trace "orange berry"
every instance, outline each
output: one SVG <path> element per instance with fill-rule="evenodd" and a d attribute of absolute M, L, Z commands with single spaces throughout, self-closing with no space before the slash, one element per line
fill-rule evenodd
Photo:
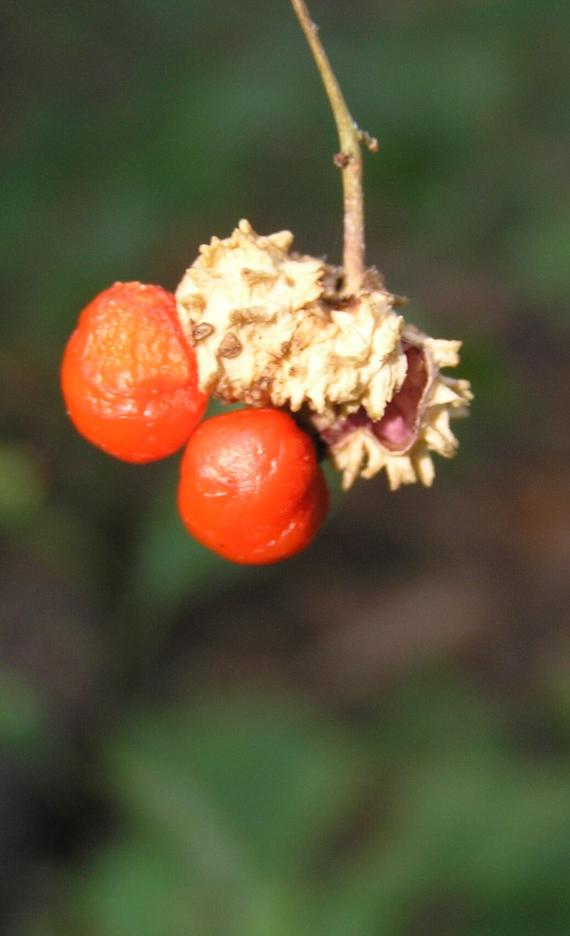
<path fill-rule="evenodd" d="M 323 473 L 317 462 L 313 441 L 297 425 L 290 415 L 280 410 L 264 408 L 233 411 L 205 421 L 190 438 L 182 461 L 178 500 L 179 511 L 186 528 L 201 543 L 227 559 L 241 564 L 269 564 L 288 558 L 306 547 L 313 540 L 325 517 L 328 506 L 328 492 Z"/>
<path fill-rule="evenodd" d="M 130 282 L 115 284 L 97 296 L 83 311 L 65 349 L 61 371 L 62 390 L 69 416 L 77 429 L 88 440 L 109 454 L 129 462 L 148 462 L 171 455 L 185 443 L 203 414 L 208 399 L 199 389 L 194 351 L 185 341 L 177 319 L 174 295 L 158 286 Z"/>

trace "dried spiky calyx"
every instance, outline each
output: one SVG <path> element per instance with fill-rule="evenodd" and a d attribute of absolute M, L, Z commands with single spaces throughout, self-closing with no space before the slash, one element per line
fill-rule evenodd
<path fill-rule="evenodd" d="M 343 473 L 343 486 L 348 489 L 358 476 L 370 478 L 385 467 L 391 489 L 416 481 L 430 486 L 435 475 L 430 451 L 451 458 L 458 444 L 450 428 L 450 419 L 464 414 L 472 395 L 467 381 L 442 376 L 439 369 L 458 365 L 460 342 L 431 339 L 407 324 L 396 311 L 397 299 L 385 290 L 377 273 L 369 270 L 361 292 L 347 299 L 338 292 L 342 271 L 317 258 L 291 253 L 292 235 L 286 231 L 263 237 L 256 234 L 247 221 L 242 221 L 228 240 L 212 239 L 186 273 L 176 292 L 179 319 L 186 337 L 195 347 L 201 388 L 225 400 L 303 410 L 327 446 L 334 465 Z"/>
<path fill-rule="evenodd" d="M 265 237 L 258 236 L 247 221 L 242 221 L 227 240 L 212 239 L 211 243 L 200 248 L 200 255 L 186 273 L 177 290 L 178 313 L 183 330 L 196 349 L 201 388 L 229 401 L 243 401 L 251 405 L 286 406 L 295 412 L 305 405 L 318 414 L 334 408 L 337 413 L 350 414 L 363 407 L 372 419 L 380 419 L 388 402 L 405 379 L 406 361 L 400 341 L 404 320 L 394 312 L 394 297 L 384 290 L 378 277 L 371 274 L 366 289 L 348 301 L 340 297 L 334 286 L 340 271 L 319 259 L 291 253 L 292 235 L 285 231 Z"/>
<path fill-rule="evenodd" d="M 434 468 L 431 451 L 448 458 L 456 453 L 458 443 L 450 427 L 450 420 L 465 415 L 472 396 L 469 381 L 442 376 L 439 369 L 458 365 L 461 342 L 431 339 L 412 326 L 405 326 L 402 343 L 408 364 L 406 379 L 387 406 L 382 419 L 374 422 L 363 409 L 350 416 L 340 418 L 333 412 L 312 418 L 313 424 L 329 448 L 333 463 L 343 475 L 343 488 L 348 489 L 358 477 L 370 478 L 385 468 L 391 490 L 418 481 L 427 486 L 433 484 Z"/>

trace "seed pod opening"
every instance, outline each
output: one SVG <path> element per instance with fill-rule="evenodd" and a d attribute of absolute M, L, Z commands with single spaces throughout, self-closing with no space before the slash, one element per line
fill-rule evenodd
<path fill-rule="evenodd" d="M 311 418 L 320 436 L 329 449 L 334 464 L 343 475 L 343 488 L 348 489 L 359 476 L 369 479 L 385 468 L 391 490 L 418 481 L 427 486 L 431 486 L 435 474 L 431 451 L 448 458 L 456 453 L 458 442 L 450 427 L 450 420 L 466 415 L 472 395 L 468 381 L 451 378 L 440 373 L 440 367 L 456 366 L 459 361 L 460 342 L 431 339 L 412 326 L 406 326 L 401 344 L 407 361 L 406 378 L 387 405 L 381 420 L 373 420 L 363 409 L 345 418 L 338 418 L 332 413 Z"/>

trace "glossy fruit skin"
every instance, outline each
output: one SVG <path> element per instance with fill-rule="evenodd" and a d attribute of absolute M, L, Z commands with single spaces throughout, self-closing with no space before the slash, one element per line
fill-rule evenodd
<path fill-rule="evenodd" d="M 97 296 L 82 312 L 65 349 L 61 370 L 61 386 L 68 413 L 77 430 L 89 441 L 109 454 L 127 462 L 144 463 L 168 456 L 184 445 L 203 414 L 208 399 L 198 388 L 197 370 L 194 352 L 184 339 L 177 319 L 174 295 L 158 286 L 128 282 L 115 284 Z"/>
<path fill-rule="evenodd" d="M 271 564 L 290 557 L 305 548 L 318 532 L 327 512 L 329 500 L 325 479 L 317 460 L 313 443 L 288 413 L 273 408 L 237 410 L 206 420 L 191 437 L 182 460 L 178 499 L 179 511 L 186 528 L 201 543 L 225 558 L 240 564 Z"/>

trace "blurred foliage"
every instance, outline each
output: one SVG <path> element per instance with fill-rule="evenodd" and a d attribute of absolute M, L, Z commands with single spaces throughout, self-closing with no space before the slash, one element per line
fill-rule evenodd
<path fill-rule="evenodd" d="M 19 674 L 8 670 L 0 670 L 0 744 L 7 749 L 23 749 L 40 747 L 47 732 L 47 727 L 42 702 L 33 686 Z"/>
<path fill-rule="evenodd" d="M 336 512 L 313 551 L 277 570 L 239 569 L 213 556 L 185 535 L 174 511 L 177 459 L 144 468 L 115 463 L 80 440 L 65 420 L 56 379 L 61 351 L 81 306 L 113 280 L 142 279 L 173 288 L 201 243 L 247 216 L 261 233 L 290 227 L 301 250 L 338 259 L 342 232 L 334 125 L 289 3 L 156 0 L 0 2 L 5 101 L 2 140 L 0 408 L 0 512 L 2 567 L 0 582 L 0 860 L 9 871 L 0 882 L 0 908 L 9 936 L 485 936 L 563 936 L 569 931 L 570 699 L 560 624 L 567 621 L 567 536 L 561 521 L 567 490 L 567 339 L 570 219 L 565 138 L 569 6 L 559 0 L 310 0 L 354 116 L 381 141 L 380 155 L 366 158 L 369 260 L 381 268 L 394 291 L 414 297 L 409 315 L 435 334 L 466 339 L 461 373 L 473 381 L 476 397 L 472 418 L 458 427 L 462 455 L 451 465 L 439 465 L 436 489 L 387 497 L 382 481 L 337 499 Z"/>
<path fill-rule="evenodd" d="M 569 762 L 563 773 L 546 758 L 535 762 L 505 746 L 507 721 L 497 705 L 484 705 L 473 690 L 454 681 L 429 679 L 392 697 L 389 708 L 360 730 L 330 720 L 314 708 L 269 696 L 203 701 L 187 712 L 139 715 L 102 744 L 108 791 L 121 817 L 121 830 L 77 876 L 59 914 L 33 927 L 33 934 L 82 933 L 105 936 L 205 933 L 247 936 L 274 934 L 411 934 L 433 932 L 486 936 L 512 934 L 558 936 L 564 931 L 569 912 L 567 850 L 570 833 Z"/>

